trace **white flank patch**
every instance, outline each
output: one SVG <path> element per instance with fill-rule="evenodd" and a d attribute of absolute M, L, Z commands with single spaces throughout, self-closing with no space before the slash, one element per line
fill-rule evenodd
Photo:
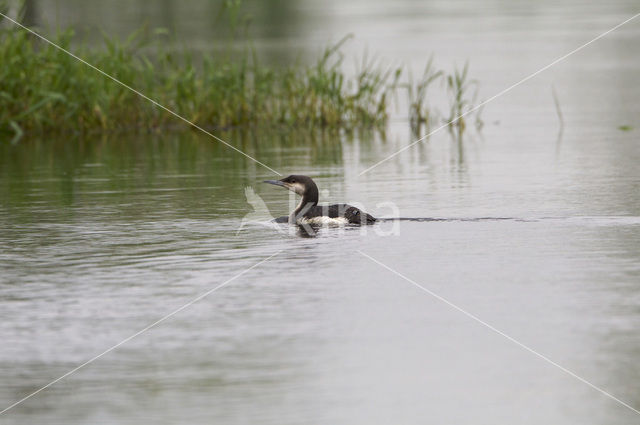
<path fill-rule="evenodd" d="M 330 225 L 338 226 L 343 225 L 348 223 L 348 221 L 345 217 L 332 218 L 325 216 L 318 216 L 320 217 L 306 218 L 301 218 L 297 220 L 297 224 L 308 224 L 323 225 L 327 225 L 332 226 Z"/>

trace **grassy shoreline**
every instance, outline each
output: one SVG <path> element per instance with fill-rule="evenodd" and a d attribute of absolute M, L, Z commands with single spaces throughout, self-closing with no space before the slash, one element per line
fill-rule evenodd
<path fill-rule="evenodd" d="M 73 53 L 110 75 L 199 126 L 210 129 L 256 126 L 284 126 L 352 130 L 364 127 L 384 128 L 387 122 L 390 99 L 400 90 L 413 90 L 414 83 L 400 83 L 403 68 L 384 68 L 378 63 L 364 61 L 361 69 L 352 76 L 342 70 L 340 49 L 346 38 L 334 46 L 327 48 L 314 64 L 275 68 L 261 64 L 249 47 L 239 58 L 230 59 L 230 55 L 208 56 L 196 61 L 188 53 L 178 54 L 167 51 L 159 41 L 146 46 L 135 33 L 124 42 L 114 38 L 105 38 L 103 46 L 89 49 L 85 46 L 73 49 Z M 83 133 L 126 131 L 158 131 L 168 129 L 189 129 L 188 125 L 125 87 L 113 81 L 67 54 L 20 29 L 0 28 L 0 117 L 0 131 L 19 137 L 25 133 Z M 426 73 L 422 80 L 415 82 L 421 89 L 419 98 L 411 97 L 412 108 L 424 115 L 411 122 L 419 128 L 435 115 L 426 106 L 426 86 L 436 81 L 432 73 Z M 75 33 L 71 30 L 66 30 L 53 37 L 52 42 L 68 50 Z M 436 77 L 445 78 L 441 71 Z"/>
<path fill-rule="evenodd" d="M 311 66 L 286 67 L 277 69 L 262 65 L 247 51 L 239 61 L 204 57 L 198 65 L 188 54 L 178 55 L 166 51 L 160 46 L 155 46 L 151 55 L 142 55 L 134 36 L 123 44 L 115 39 L 106 39 L 102 48 L 79 47 L 74 54 L 192 122 L 205 127 L 225 128 L 234 126 L 274 124 L 347 128 L 384 125 L 387 117 L 387 101 L 391 72 L 369 67 L 351 79 L 340 70 L 339 44 L 329 49 Z M 92 130 L 153 129 L 175 125 L 176 118 L 130 90 L 104 76 L 61 51 L 19 30 L 4 30 L 0 34 L 0 121 L 2 130 L 87 132 Z M 68 50 L 74 32 L 68 30 L 53 38 L 53 42 Z"/>

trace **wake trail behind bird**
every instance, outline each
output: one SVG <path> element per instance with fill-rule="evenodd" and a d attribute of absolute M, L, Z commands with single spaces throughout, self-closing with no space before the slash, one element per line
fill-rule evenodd
<path fill-rule="evenodd" d="M 450 218 L 442 217 L 378 217 L 377 222 L 391 222 L 395 221 L 410 222 L 480 222 L 501 221 L 524 222 L 565 222 L 569 224 L 609 225 L 640 225 L 640 216 L 553 216 L 531 217 L 454 217 Z"/>

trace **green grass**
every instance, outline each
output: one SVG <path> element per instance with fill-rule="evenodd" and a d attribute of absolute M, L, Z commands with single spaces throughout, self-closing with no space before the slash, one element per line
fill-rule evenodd
<path fill-rule="evenodd" d="M 157 36 L 155 42 L 143 44 L 139 32 L 122 41 L 106 36 L 102 46 L 90 48 L 82 45 L 71 48 L 74 32 L 66 30 L 53 37 L 53 42 L 77 55 L 96 67 L 199 126 L 209 129 L 221 129 L 252 126 L 282 126 L 337 129 L 349 131 L 365 127 L 385 128 L 390 108 L 389 101 L 402 87 L 409 87 L 410 116 L 421 126 L 432 119 L 433 114 L 426 104 L 427 86 L 444 76 L 429 61 L 421 81 L 400 84 L 403 68 L 383 67 L 380 62 L 364 60 L 354 76 L 343 72 L 341 47 L 348 37 L 323 52 L 314 64 L 271 67 L 259 62 L 249 42 L 241 55 L 222 54 L 195 59 L 190 54 L 167 51 Z M 147 131 L 190 128 L 183 121 L 67 54 L 20 29 L 6 25 L 0 29 L 0 132 L 13 134 L 17 140 L 22 134 L 79 133 L 126 131 Z M 451 113 L 462 111 L 470 104 L 464 97 L 468 89 L 465 66 L 461 81 L 456 70 L 456 86 L 451 87 L 455 100 Z"/>
<path fill-rule="evenodd" d="M 467 62 L 462 69 L 455 68 L 451 74 L 446 75 L 446 82 L 447 88 L 450 94 L 450 101 L 449 116 L 446 121 L 449 123 L 452 130 L 456 130 L 460 133 L 464 132 L 467 122 L 463 116 L 469 115 L 470 111 L 474 109 L 478 93 L 479 83 L 475 80 L 470 80 L 468 72 L 469 66 Z M 484 125 L 480 117 L 481 111 L 481 107 L 476 112 L 475 119 L 476 128 L 480 129 Z"/>
<path fill-rule="evenodd" d="M 383 125 L 387 117 L 387 98 L 389 73 L 376 68 L 368 68 L 350 79 L 340 69 L 339 44 L 326 50 L 314 66 L 280 68 L 276 69 L 262 65 L 248 51 L 239 61 L 206 57 L 196 63 L 189 54 L 177 55 L 156 46 L 150 55 L 143 55 L 135 45 L 136 37 L 131 37 L 123 44 L 115 39 L 105 39 L 104 46 L 98 49 L 78 48 L 74 53 L 105 72 L 193 122 L 204 127 L 224 128 L 234 126 L 272 124 L 323 126 L 343 128 Z M 129 90 L 54 47 L 37 40 L 24 31 L 6 30 L 0 34 L 0 117 L 0 129 L 15 131 L 75 131 L 147 129 L 162 128 L 176 124 L 176 118 Z M 74 33 L 69 30 L 55 37 L 53 41 L 68 50 Z"/>
<path fill-rule="evenodd" d="M 427 105 L 428 96 L 427 95 L 429 87 L 440 80 L 444 75 L 443 70 L 436 70 L 433 64 L 433 58 L 429 58 L 422 75 L 420 79 L 414 84 L 412 75 L 409 73 L 409 81 L 406 85 L 408 95 L 410 128 L 415 135 L 419 135 L 424 124 L 428 130 L 430 125 L 435 119 L 434 115 L 435 111 Z"/>

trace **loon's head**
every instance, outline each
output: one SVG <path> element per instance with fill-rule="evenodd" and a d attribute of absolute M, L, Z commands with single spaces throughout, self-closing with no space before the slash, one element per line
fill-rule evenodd
<path fill-rule="evenodd" d="M 315 204 L 318 202 L 318 189 L 314 181 L 310 177 L 302 175 L 291 175 L 280 180 L 267 180 L 263 182 L 284 187 L 293 192 L 303 197 L 308 202 Z"/>

